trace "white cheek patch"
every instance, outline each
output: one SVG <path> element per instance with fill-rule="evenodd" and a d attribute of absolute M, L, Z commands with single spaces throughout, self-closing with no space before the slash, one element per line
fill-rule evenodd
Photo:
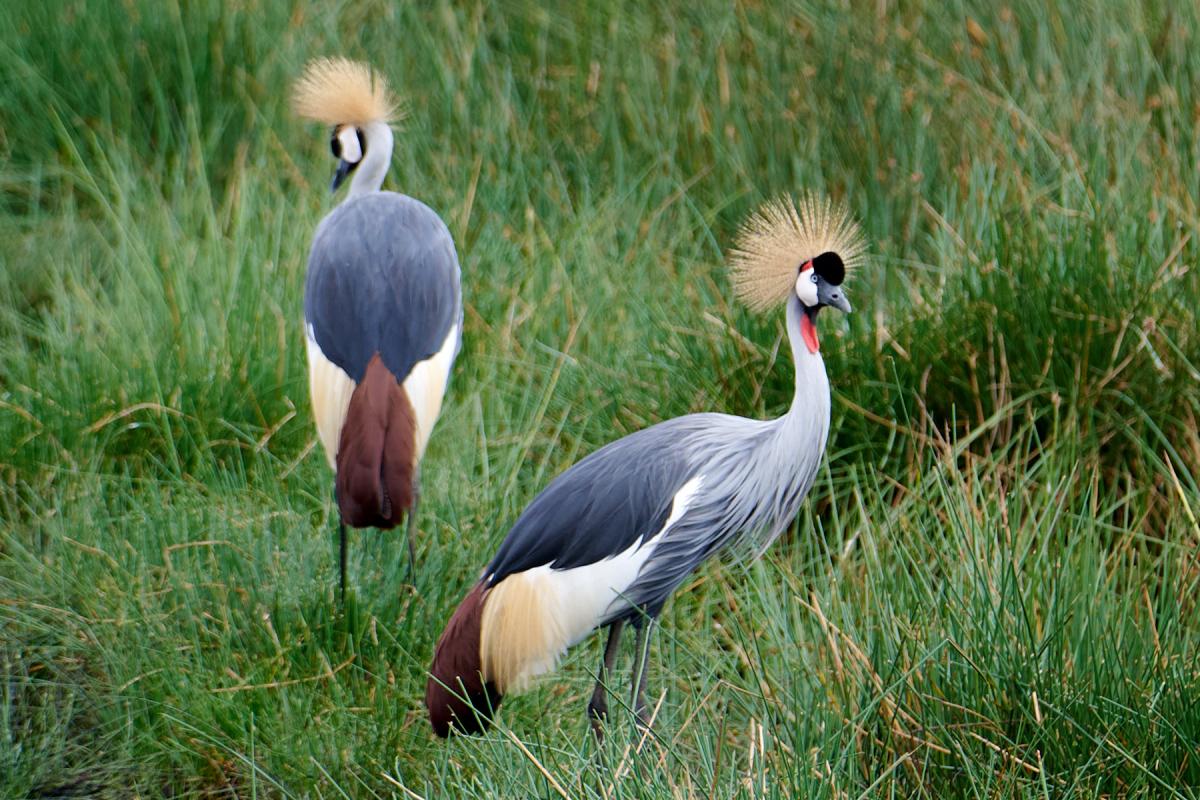
<path fill-rule="evenodd" d="M 344 126 L 336 135 L 341 147 L 341 159 L 351 164 L 358 163 L 362 157 L 362 153 L 356 129 L 352 126 Z"/>
<path fill-rule="evenodd" d="M 811 267 L 800 272 L 797 278 L 795 288 L 796 294 L 803 304 L 810 307 L 818 305 L 817 286 L 814 281 L 815 273 Z"/>

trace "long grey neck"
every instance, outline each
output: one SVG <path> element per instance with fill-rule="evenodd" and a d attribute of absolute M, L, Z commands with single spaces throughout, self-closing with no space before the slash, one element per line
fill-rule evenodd
<path fill-rule="evenodd" d="M 723 464 L 736 463 L 741 467 L 723 477 L 721 485 L 737 487 L 727 505 L 729 510 L 724 529 L 727 535 L 748 534 L 746 554 L 759 555 L 794 519 L 804 498 L 815 480 L 824 455 L 830 422 L 830 397 L 828 380 L 820 352 L 810 353 L 803 340 L 800 324 L 804 313 L 797 297 L 792 296 L 787 305 L 787 326 L 795 367 L 795 389 L 791 408 L 782 416 L 765 423 L 765 436 L 757 439 L 754 447 L 742 451 L 742 460 L 730 459 Z"/>
<path fill-rule="evenodd" d="M 812 423 L 819 421 L 820 425 L 816 426 L 822 433 L 822 440 L 828 427 L 830 412 L 830 396 L 828 378 L 820 352 L 810 353 L 804 341 L 799 327 L 804 313 L 799 299 L 793 294 L 787 303 L 786 322 L 795 368 L 795 384 L 793 400 L 790 409 L 779 421 L 789 427 L 802 422 L 804 427 L 813 427 Z"/>
<path fill-rule="evenodd" d="M 379 191 L 390 165 L 393 146 L 393 135 L 389 126 L 382 122 L 370 122 L 362 128 L 366 144 L 366 153 L 354 173 L 346 200 L 365 194 Z"/>

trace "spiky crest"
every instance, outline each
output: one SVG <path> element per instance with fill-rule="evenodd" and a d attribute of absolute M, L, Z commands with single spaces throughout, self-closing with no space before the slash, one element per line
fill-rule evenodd
<path fill-rule="evenodd" d="M 326 57 L 311 60 L 293 87 L 293 106 L 297 114 L 306 118 L 332 125 L 350 124 L 360 126 L 373 122 L 391 122 L 400 116 L 398 102 L 389 90 L 384 79 L 373 72 L 367 64 L 340 57 Z"/>
<path fill-rule="evenodd" d="M 793 290 L 800 265 L 826 252 L 835 252 L 844 262 L 847 273 L 861 265 L 866 247 L 860 228 L 845 206 L 813 193 L 802 196 L 797 207 L 790 196 L 784 195 L 767 202 L 742 223 L 728 259 L 737 296 L 753 311 L 763 312 L 784 301 Z"/>

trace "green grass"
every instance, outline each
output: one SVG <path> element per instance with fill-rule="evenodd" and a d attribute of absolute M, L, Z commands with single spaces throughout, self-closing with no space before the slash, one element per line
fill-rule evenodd
<path fill-rule="evenodd" d="M 1200 797 L 1200 91 L 1200 15 L 1191 3 L 866 3 L 634 4 L 550 13 L 530 3 L 70 2 L 0 4 L 0 797 L 106 797 Z M 621 711 L 598 760 L 583 715 L 601 643 L 576 648 L 556 675 L 507 703 L 485 738 L 436 742 L 421 712 L 425 670 L 440 628 L 525 503 L 559 471 L 600 444 L 663 418 L 701 409 L 760 416 L 780 413 L 791 398 L 781 318 L 754 318 L 733 304 L 722 259 L 740 217 L 767 196 L 813 188 L 843 199 L 864 223 L 874 257 L 847 288 L 857 313 L 823 323 L 835 414 L 826 467 L 796 526 L 751 569 L 709 564 L 667 606 L 650 673 L 658 736 L 642 743 Z M 350 604 L 338 613 L 331 482 L 308 409 L 300 316 L 304 263 L 314 224 L 329 207 L 327 131 L 290 116 L 287 88 L 308 57 L 336 52 L 371 60 L 409 100 L 388 186 L 420 197 L 444 215 L 460 247 L 466 306 L 464 346 L 426 462 L 415 587 L 397 534 L 353 534 Z"/>

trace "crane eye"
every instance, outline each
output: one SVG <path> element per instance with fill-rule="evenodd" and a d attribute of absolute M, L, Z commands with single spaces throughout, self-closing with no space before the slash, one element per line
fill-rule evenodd
<path fill-rule="evenodd" d="M 811 277 L 811 282 L 815 284 L 818 282 L 818 276 L 814 273 Z"/>
<path fill-rule="evenodd" d="M 342 151 L 342 146 L 336 131 L 335 131 L 330 140 L 330 146 L 333 156 L 340 159 Z"/>

